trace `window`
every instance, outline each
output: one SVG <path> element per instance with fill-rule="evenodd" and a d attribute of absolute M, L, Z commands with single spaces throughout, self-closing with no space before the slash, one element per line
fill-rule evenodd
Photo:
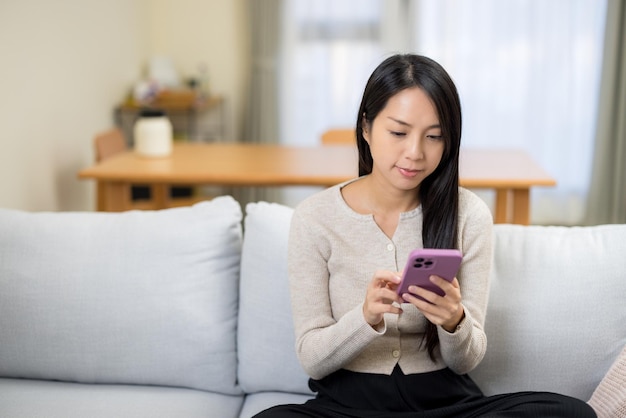
<path fill-rule="evenodd" d="M 532 222 L 574 224 L 581 221 L 590 178 L 603 41 L 606 0 L 474 0 L 470 1 L 454 0 L 285 0 L 283 59 L 281 74 L 281 143 L 311 145 L 318 144 L 321 133 L 330 127 L 354 127 L 359 103 L 367 78 L 375 66 L 392 53 L 409 51 L 429 56 L 441 63 L 456 82 L 462 101 L 464 126 L 462 143 L 464 147 L 523 148 L 557 180 L 558 187 L 532 190 Z"/>
<path fill-rule="evenodd" d="M 450 72 L 457 85 L 462 102 L 464 123 L 462 144 L 466 147 L 513 148 L 524 149 L 557 180 L 557 187 L 532 190 L 533 220 L 538 223 L 576 224 L 582 220 L 590 178 L 601 67 L 606 6 L 605 1 L 589 0 L 509 0 L 505 2 L 492 0 L 457 1 L 453 0 L 421 0 L 415 12 L 414 35 L 416 50 L 437 60 Z"/>
<path fill-rule="evenodd" d="M 349 127 L 354 125 L 361 95 L 368 77 L 383 53 L 380 43 L 381 31 L 380 19 L 382 2 L 378 0 L 361 0 L 357 3 L 349 0 L 286 0 L 286 30 L 284 35 L 281 97 L 283 104 L 280 111 L 284 143 L 296 143 L 302 145 L 317 145 L 322 132 L 331 127 Z"/>

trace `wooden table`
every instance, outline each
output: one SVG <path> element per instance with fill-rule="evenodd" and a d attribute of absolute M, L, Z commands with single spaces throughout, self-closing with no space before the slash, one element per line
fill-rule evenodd
<path fill-rule="evenodd" d="M 536 186 L 556 186 L 556 181 L 543 168 L 536 164 L 526 152 L 519 150 L 502 150 L 462 149 L 460 159 L 460 184 L 465 187 L 479 189 L 494 189 L 496 194 L 494 219 L 495 223 L 510 223 L 526 225 L 530 224 L 530 188 Z"/>
<path fill-rule="evenodd" d="M 357 176 L 358 155 L 355 147 L 338 145 L 314 147 L 297 147 L 273 145 L 212 143 L 176 143 L 171 157 L 152 159 L 138 156 L 132 151 L 125 152 L 78 172 L 79 179 L 96 179 L 104 189 L 104 209 L 110 211 L 120 211 L 130 208 L 130 184 L 175 185 L 257 186 L 330 186 Z M 463 187 L 482 189 L 492 189 L 496 190 L 495 223 L 511 222 L 521 224 L 529 224 L 530 188 L 536 186 L 552 186 L 557 183 L 523 151 L 463 149 L 461 153 L 460 170 L 460 182 Z M 167 195 L 161 194 L 161 207 L 165 207 Z"/>

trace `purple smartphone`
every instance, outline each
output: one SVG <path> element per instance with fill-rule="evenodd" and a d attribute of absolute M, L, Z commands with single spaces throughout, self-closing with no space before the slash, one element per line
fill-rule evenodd
<path fill-rule="evenodd" d="M 416 249 L 411 252 L 407 261 L 402 280 L 397 289 L 397 294 L 409 293 L 407 288 L 411 285 L 416 285 L 427 289 L 441 296 L 445 295 L 442 289 L 430 282 L 429 277 L 432 275 L 437 275 L 451 282 L 458 272 L 462 259 L 462 255 L 460 251 L 453 249 Z"/>

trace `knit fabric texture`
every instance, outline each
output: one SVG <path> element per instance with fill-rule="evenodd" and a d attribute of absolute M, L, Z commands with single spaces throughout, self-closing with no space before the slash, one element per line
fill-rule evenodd
<path fill-rule="evenodd" d="M 620 354 L 600 383 L 590 398 L 589 403 L 596 412 L 599 418 L 622 418 L 626 417 L 626 346 Z"/>

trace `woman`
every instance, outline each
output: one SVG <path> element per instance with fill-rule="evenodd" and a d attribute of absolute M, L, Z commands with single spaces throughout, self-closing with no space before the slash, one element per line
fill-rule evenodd
<path fill-rule="evenodd" d="M 458 166 L 461 131 L 461 110 L 457 91 L 447 72 L 434 61 L 418 55 L 395 55 L 380 63 L 367 82 L 357 119 L 356 130 L 359 153 L 359 177 L 321 192 L 300 203 L 293 216 L 289 245 L 289 270 L 297 353 L 317 396 L 303 405 L 281 405 L 260 413 L 257 417 L 439 417 L 474 416 L 595 417 L 591 408 L 579 400 L 555 394 L 529 392 L 485 397 L 467 373 L 477 366 L 487 350 L 484 329 L 492 251 L 492 215 L 481 199 L 458 185 Z M 413 285 L 406 294 L 395 293 L 409 252 L 416 248 L 458 248 L 463 254 L 462 266 L 452 283 L 434 275 L 429 279 L 444 291 L 443 296 Z"/>

